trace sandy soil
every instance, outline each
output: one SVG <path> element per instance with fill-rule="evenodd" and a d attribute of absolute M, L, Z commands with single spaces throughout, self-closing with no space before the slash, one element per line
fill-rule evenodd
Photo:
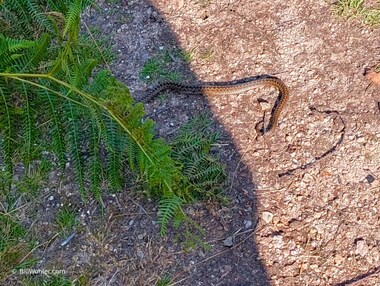
<path fill-rule="evenodd" d="M 376 285 L 380 284 L 379 267 L 379 231 L 380 115 L 377 103 L 380 99 L 378 86 L 371 86 L 367 89 L 369 82 L 362 76 L 364 68 L 377 62 L 379 53 L 379 30 L 367 27 L 357 22 L 340 19 L 332 14 L 330 5 L 322 1 L 250 1 L 158 1 L 152 1 L 176 36 L 180 46 L 185 49 L 210 50 L 214 51 L 212 59 L 205 63 L 197 59 L 189 65 L 200 80 L 228 80 L 263 73 L 276 74 L 286 82 L 291 91 L 291 98 L 280 124 L 280 128 L 273 134 L 255 142 L 252 137 L 252 123 L 260 110 L 254 112 L 243 97 L 231 98 L 208 98 L 212 111 L 232 137 L 244 163 L 250 171 L 257 187 L 255 191 L 258 201 L 259 224 L 255 231 L 255 238 L 261 259 L 268 270 L 268 279 L 272 285 L 348 285 Z"/>

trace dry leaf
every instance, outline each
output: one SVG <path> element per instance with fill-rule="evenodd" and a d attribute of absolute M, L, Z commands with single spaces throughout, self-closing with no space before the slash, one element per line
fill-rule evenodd
<path fill-rule="evenodd" d="M 365 73 L 365 77 L 377 85 L 380 85 L 380 73 L 378 73 L 372 70 L 370 70 Z"/>

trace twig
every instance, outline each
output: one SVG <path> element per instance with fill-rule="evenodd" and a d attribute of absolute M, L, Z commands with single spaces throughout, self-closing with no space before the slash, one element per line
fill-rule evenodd
<path fill-rule="evenodd" d="M 38 248 L 46 244 L 50 244 L 59 234 L 57 232 L 54 236 L 47 241 L 44 242 L 36 246 L 27 253 L 19 262 L 20 265 L 31 253 L 32 253 Z"/>
<path fill-rule="evenodd" d="M 311 106 L 310 109 L 312 111 L 316 111 L 320 113 L 329 114 L 327 115 L 333 114 L 337 115 L 341 122 L 342 122 L 343 126 L 340 131 L 341 135 L 338 141 L 330 148 L 322 154 L 314 158 L 309 162 L 295 168 L 289 169 L 285 172 L 279 174 L 278 176 L 281 177 L 291 175 L 297 170 L 304 170 L 310 167 L 323 158 L 328 155 L 336 151 L 338 147 L 338 146 L 342 144 L 344 139 L 346 126 L 345 122 L 339 112 L 335 110 L 324 110 L 320 111 L 315 107 Z"/>
<path fill-rule="evenodd" d="M 111 69 L 108 62 L 106 60 L 104 56 L 103 55 L 102 51 L 99 46 L 92 33 L 89 29 L 86 23 L 83 20 L 83 23 L 91 38 L 94 44 L 99 52 L 99 53 L 105 64 L 108 70 L 112 70 Z"/>
<path fill-rule="evenodd" d="M 129 213 L 114 215 L 113 218 L 121 217 L 136 216 L 143 215 L 152 214 L 156 214 L 157 212 L 138 212 L 134 213 Z"/>
<path fill-rule="evenodd" d="M 114 281 L 112 281 L 119 271 L 119 269 L 117 269 L 114 273 L 111 278 L 107 283 L 106 285 L 112 285 L 110 284 Z"/>
<path fill-rule="evenodd" d="M 228 252 L 236 248 L 242 244 L 249 238 L 253 235 L 253 230 L 247 237 L 237 244 L 228 249 L 221 252 L 215 254 L 205 259 L 194 264 L 194 266 L 198 265 L 207 261 L 218 256 Z"/>

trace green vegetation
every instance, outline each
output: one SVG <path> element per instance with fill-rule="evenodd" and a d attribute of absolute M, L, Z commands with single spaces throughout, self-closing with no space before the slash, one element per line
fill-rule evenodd
<path fill-rule="evenodd" d="M 191 120 L 180 128 L 177 136 L 171 143 L 173 151 L 173 156 L 175 160 L 182 163 L 182 171 L 184 175 L 184 179 L 188 181 L 185 185 L 190 185 L 192 188 L 191 194 L 195 199 L 216 198 L 221 194 L 226 177 L 225 170 L 225 166 L 221 164 L 217 157 L 213 156 L 211 152 L 212 148 L 220 138 L 220 134 L 211 129 L 212 121 L 206 114 L 201 114 Z"/>
<path fill-rule="evenodd" d="M 121 0 L 106 0 L 105 2 L 109 4 L 117 4 L 121 2 Z"/>
<path fill-rule="evenodd" d="M 70 280 L 65 278 L 60 275 L 56 275 L 58 276 L 54 276 L 46 278 L 40 279 L 42 278 L 27 278 L 22 281 L 22 285 L 25 286 L 86 286 L 90 285 L 87 278 L 83 276 L 79 277 L 79 278 L 74 280 Z"/>
<path fill-rule="evenodd" d="M 159 279 L 159 280 L 156 284 L 156 286 L 169 286 L 171 282 L 171 278 L 168 276 L 164 276 L 163 278 Z"/>
<path fill-rule="evenodd" d="M 183 206 L 196 200 L 219 197 L 225 180 L 224 167 L 212 153 L 212 148 L 219 136 L 210 131 L 211 122 L 205 117 L 198 118 L 181 128 L 179 135 L 170 142 L 157 137 L 154 131 L 154 122 L 146 117 L 142 103 L 134 102 L 127 87 L 110 75 L 110 71 L 104 68 L 113 57 L 113 53 L 97 29 L 90 29 L 84 34 L 79 32 L 81 12 L 93 2 L 89 0 L 66 0 L 62 1 L 40 0 L 7 0 L 0 3 L 0 280 L 10 275 L 12 270 L 34 264 L 32 256 L 35 244 L 23 242 L 31 239 L 17 218 L 21 204 L 33 201 L 43 184 L 48 182 L 48 172 L 53 171 L 63 174 L 68 165 L 73 169 L 78 190 L 84 203 L 88 197 L 94 197 L 101 203 L 104 190 L 118 192 L 124 190 L 126 185 L 135 185 L 144 194 L 157 200 L 159 208 L 158 219 L 161 226 L 161 234 L 165 236 L 170 220 L 177 228 L 183 220 L 191 227 L 198 228 L 184 213 Z M 154 80 L 161 78 L 180 81 L 180 73 L 167 71 L 166 66 L 174 62 L 170 53 L 164 52 L 145 64 L 141 74 L 144 79 Z M 65 207 L 56 214 L 57 231 L 64 235 L 74 230 L 77 225 L 75 209 Z M 43 282 L 35 282 L 39 285 L 65 285 L 70 282 L 58 276 Z M 182 54 L 182 60 L 191 61 L 191 54 Z"/>
<path fill-rule="evenodd" d="M 197 48 L 192 48 L 192 49 L 188 51 L 180 50 L 178 51 L 178 55 L 181 59 L 187 63 L 190 63 L 194 58 L 194 53 L 196 49 Z"/>
<path fill-rule="evenodd" d="M 163 81 L 167 80 L 168 81 L 173 81 L 177 82 L 182 80 L 182 76 L 179 72 L 170 70 L 169 66 L 174 62 L 174 54 L 181 59 L 181 55 L 177 52 L 173 53 L 167 50 L 163 50 L 154 57 L 145 62 L 140 72 L 141 78 L 148 83 L 161 80 Z"/>
<path fill-rule="evenodd" d="M 0 281 L 13 269 L 24 261 L 28 254 L 29 250 L 29 246 L 24 242 L 22 242 L 22 239 L 25 235 L 25 230 L 18 221 L 11 216 L 11 214 L 6 214 L 0 213 Z"/>
<path fill-rule="evenodd" d="M 380 25 L 380 3 L 374 6 L 367 6 L 370 1 L 360 0 L 340 0 L 334 5 L 334 9 L 337 14 L 344 17 L 357 19 L 368 25 Z"/>
<path fill-rule="evenodd" d="M 29 257 L 34 246 L 21 242 L 26 236 L 26 232 L 15 217 L 19 200 L 30 201 L 38 193 L 40 185 L 47 181 L 47 173 L 53 169 L 62 173 L 68 164 L 74 169 L 77 186 L 83 200 L 92 195 L 101 202 L 104 182 L 110 191 L 122 191 L 127 184 L 139 184 L 144 194 L 159 200 L 159 211 L 158 220 L 161 225 L 161 234 L 165 235 L 169 221 L 173 219 L 176 227 L 184 220 L 195 226 L 182 210 L 182 206 L 196 200 L 218 196 L 225 180 L 224 168 L 212 154 L 211 150 L 218 137 L 206 130 L 210 124 L 205 118 L 195 120 L 182 128 L 177 137 L 170 144 L 155 136 L 153 121 L 146 119 L 142 104 L 134 102 L 127 87 L 111 76 L 109 71 L 101 68 L 111 60 L 113 55 L 109 47 L 105 46 L 105 41 L 96 41 L 92 33 L 79 34 L 80 14 L 92 1 L 67 0 L 58 2 L 48 0 L 42 1 L 11 0 L 0 3 L 1 26 L 0 31 L 0 216 L 1 230 L 0 253 L 0 274 L 7 275 L 21 264 L 34 262 Z M 165 66 L 171 62 L 171 54 L 164 52 L 147 63 L 141 73 L 143 77 L 179 80 L 180 76 L 176 73 L 166 71 Z M 73 230 L 77 223 L 75 211 L 66 207 L 57 212 L 56 221 L 59 232 L 65 234 Z M 190 60 L 190 56 L 183 54 L 183 60 Z M 92 30 L 99 39 L 98 31 Z"/>
<path fill-rule="evenodd" d="M 212 59 L 212 58 L 214 55 L 214 51 L 212 50 L 206 50 L 200 53 L 200 59 L 205 60 L 203 61 L 207 61 L 211 59 Z"/>
<path fill-rule="evenodd" d="M 74 230 L 75 227 L 78 223 L 76 216 L 76 212 L 71 208 L 67 206 L 66 206 L 59 210 L 56 216 L 56 223 L 60 233 L 66 235 L 70 232 Z"/>
<path fill-rule="evenodd" d="M 60 276 L 54 276 L 50 278 L 40 279 L 25 279 L 23 282 L 23 286 L 71 286 L 76 285 L 71 281 Z"/>

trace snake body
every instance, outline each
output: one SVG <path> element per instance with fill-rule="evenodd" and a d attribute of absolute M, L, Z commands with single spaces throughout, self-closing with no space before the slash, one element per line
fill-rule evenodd
<path fill-rule="evenodd" d="M 280 92 L 272 109 L 271 116 L 268 125 L 259 131 L 262 135 L 263 134 L 275 129 L 277 127 L 280 114 L 284 107 L 289 97 L 289 90 L 282 80 L 273 76 L 266 75 L 264 76 L 258 76 L 239 80 L 235 82 L 207 82 L 193 85 L 181 84 L 173 82 L 164 82 L 156 85 L 149 91 L 143 100 L 143 102 L 149 102 L 159 94 L 166 90 L 170 90 L 185 94 L 201 94 L 209 96 L 235 95 L 247 91 L 256 86 L 262 85 L 276 88 Z"/>

